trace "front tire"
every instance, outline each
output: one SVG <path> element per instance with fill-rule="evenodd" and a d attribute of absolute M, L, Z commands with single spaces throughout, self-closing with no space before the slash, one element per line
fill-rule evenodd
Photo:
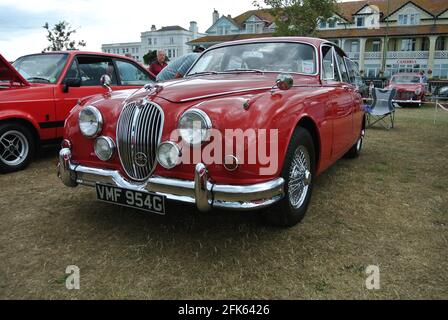
<path fill-rule="evenodd" d="M 35 151 L 35 142 L 33 136 L 28 128 L 22 125 L 13 123 L 8 123 L 0 125 L 0 173 L 9 173 L 25 169 L 31 161 Z"/>
<path fill-rule="evenodd" d="M 265 218 L 271 224 L 281 227 L 292 227 L 298 224 L 305 217 L 310 201 L 312 193 L 315 170 L 315 149 L 312 137 L 306 129 L 299 127 L 295 131 L 291 140 L 286 156 L 282 173 L 282 176 L 285 181 L 285 196 L 279 203 L 265 211 Z"/>

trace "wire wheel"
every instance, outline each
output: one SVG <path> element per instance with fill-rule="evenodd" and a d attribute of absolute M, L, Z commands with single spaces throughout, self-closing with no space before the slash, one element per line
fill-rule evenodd
<path fill-rule="evenodd" d="M 294 209 L 299 209 L 304 203 L 306 199 L 310 186 L 312 180 L 311 167 L 311 162 L 309 153 L 306 147 L 301 145 L 295 151 L 290 170 L 288 187 L 288 191 L 289 201 L 291 205 Z"/>
<path fill-rule="evenodd" d="M 17 166 L 23 163 L 26 159 L 28 155 L 30 147 L 27 139 L 23 133 L 15 130 L 11 130 L 4 133 L 0 138 L 0 160 L 5 164 L 9 166 Z"/>

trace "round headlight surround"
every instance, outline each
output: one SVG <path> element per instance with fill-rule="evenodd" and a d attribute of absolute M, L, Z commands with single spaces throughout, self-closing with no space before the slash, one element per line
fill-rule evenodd
<path fill-rule="evenodd" d="M 415 92 L 416 95 L 420 95 L 422 93 L 422 89 L 420 87 L 416 89 Z"/>
<path fill-rule="evenodd" d="M 84 137 L 91 139 L 98 137 L 102 130 L 103 124 L 103 118 L 101 113 L 96 107 L 92 106 L 85 106 L 79 113 L 78 120 L 78 124 L 80 131 Z M 85 122 L 86 119 L 83 120 L 84 117 L 90 117 L 88 116 L 93 116 L 95 120 L 95 124 L 96 128 L 91 132 L 84 129 L 87 124 Z M 90 125 L 94 124 L 91 120 Z M 89 113 L 90 111 L 90 115 L 86 115 L 86 113 Z"/>
<path fill-rule="evenodd" d="M 183 140 L 189 145 L 195 147 L 202 145 L 205 142 L 209 140 L 210 136 L 210 131 L 212 128 L 212 122 L 210 118 L 207 113 L 197 108 L 193 108 L 188 110 L 180 117 L 178 125 L 178 129 Z M 199 121 L 197 121 L 198 119 L 201 123 L 201 128 L 196 130 L 201 130 L 200 137 L 200 142 L 197 138 L 195 142 L 194 124 Z M 186 121 L 192 122 L 192 127 L 182 128 L 182 124 Z M 192 116 L 198 118 L 191 121 L 186 117 L 192 117 Z M 187 137 L 187 132 L 191 130 L 191 135 Z"/>
<path fill-rule="evenodd" d="M 112 138 L 105 136 L 101 136 L 97 138 L 96 137 L 94 144 L 94 150 L 95 154 L 100 160 L 104 161 L 108 161 L 113 157 L 116 147 L 114 140 Z M 104 141 L 108 149 L 106 150 L 101 150 L 104 151 L 109 152 L 105 155 L 100 153 L 98 144 L 100 141 Z"/>
<path fill-rule="evenodd" d="M 160 144 L 157 149 L 156 156 L 157 162 L 164 168 L 168 170 L 175 168 L 176 166 L 180 164 L 181 156 L 181 150 L 179 146 L 175 143 L 170 141 L 167 141 Z M 171 165 L 167 164 L 161 157 L 161 154 L 162 148 L 166 147 L 167 146 L 168 146 L 172 149 L 168 152 L 172 152 L 173 149 L 174 151 L 173 155 L 174 155 L 178 156 L 177 157 L 176 161 L 171 161 Z"/>

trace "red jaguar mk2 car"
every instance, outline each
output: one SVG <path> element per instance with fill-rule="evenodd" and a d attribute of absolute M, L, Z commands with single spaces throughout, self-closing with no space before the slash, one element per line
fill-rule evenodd
<path fill-rule="evenodd" d="M 387 89 L 396 89 L 396 94 L 394 100 L 396 102 L 401 106 L 414 105 L 421 106 L 425 99 L 426 91 L 426 84 L 422 80 L 422 76 L 417 73 L 399 73 L 391 77 L 390 83 Z"/>
<path fill-rule="evenodd" d="M 79 103 L 71 112 L 66 122 L 63 146 L 59 156 L 58 175 L 67 187 L 82 185 L 95 187 L 98 200 L 161 214 L 166 214 L 165 200 L 194 203 L 201 212 L 216 208 L 232 210 L 264 209 L 269 222 L 282 226 L 293 226 L 303 218 L 309 204 L 315 177 L 343 156 L 357 157 L 361 151 L 365 124 L 361 97 L 350 77 L 353 65 L 341 49 L 328 41 L 310 38 L 267 38 L 224 43 L 209 49 L 202 54 L 183 79 L 147 86 L 137 92 L 129 91 L 113 92 L 108 96 L 100 95 Z"/>
<path fill-rule="evenodd" d="M 126 57 L 87 52 L 72 51 L 38 54 L 21 57 L 11 65 L 0 55 L 0 173 L 11 172 L 25 168 L 32 158 L 34 152 L 40 144 L 62 137 L 64 122 L 69 112 L 76 104 L 79 99 L 96 94 L 108 92 L 101 86 L 100 79 L 103 74 L 110 74 L 111 84 L 114 89 L 138 88 L 151 81 L 151 76 L 148 71 L 133 60 Z"/>

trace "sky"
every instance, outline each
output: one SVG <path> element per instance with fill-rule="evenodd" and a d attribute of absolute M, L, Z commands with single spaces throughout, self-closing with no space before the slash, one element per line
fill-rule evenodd
<path fill-rule="evenodd" d="M 0 0 L 0 52 L 7 60 L 12 61 L 25 54 L 40 52 L 47 46 L 46 31 L 41 27 L 47 22 L 52 25 L 62 20 L 68 21 L 77 30 L 72 39 L 79 40 L 85 40 L 87 44 L 86 50 L 100 51 L 102 43 L 127 42 L 140 41 L 140 33 L 149 30 L 154 23 L 157 28 L 172 25 L 179 25 L 187 29 L 190 21 L 197 21 L 200 32 L 204 32 L 212 25 L 212 13 L 215 8 L 221 14 L 235 16 L 248 10 L 254 9 L 253 0 L 163 0 L 159 1 L 149 0 L 144 1 L 132 0 L 119 1 L 99 0 Z"/>

